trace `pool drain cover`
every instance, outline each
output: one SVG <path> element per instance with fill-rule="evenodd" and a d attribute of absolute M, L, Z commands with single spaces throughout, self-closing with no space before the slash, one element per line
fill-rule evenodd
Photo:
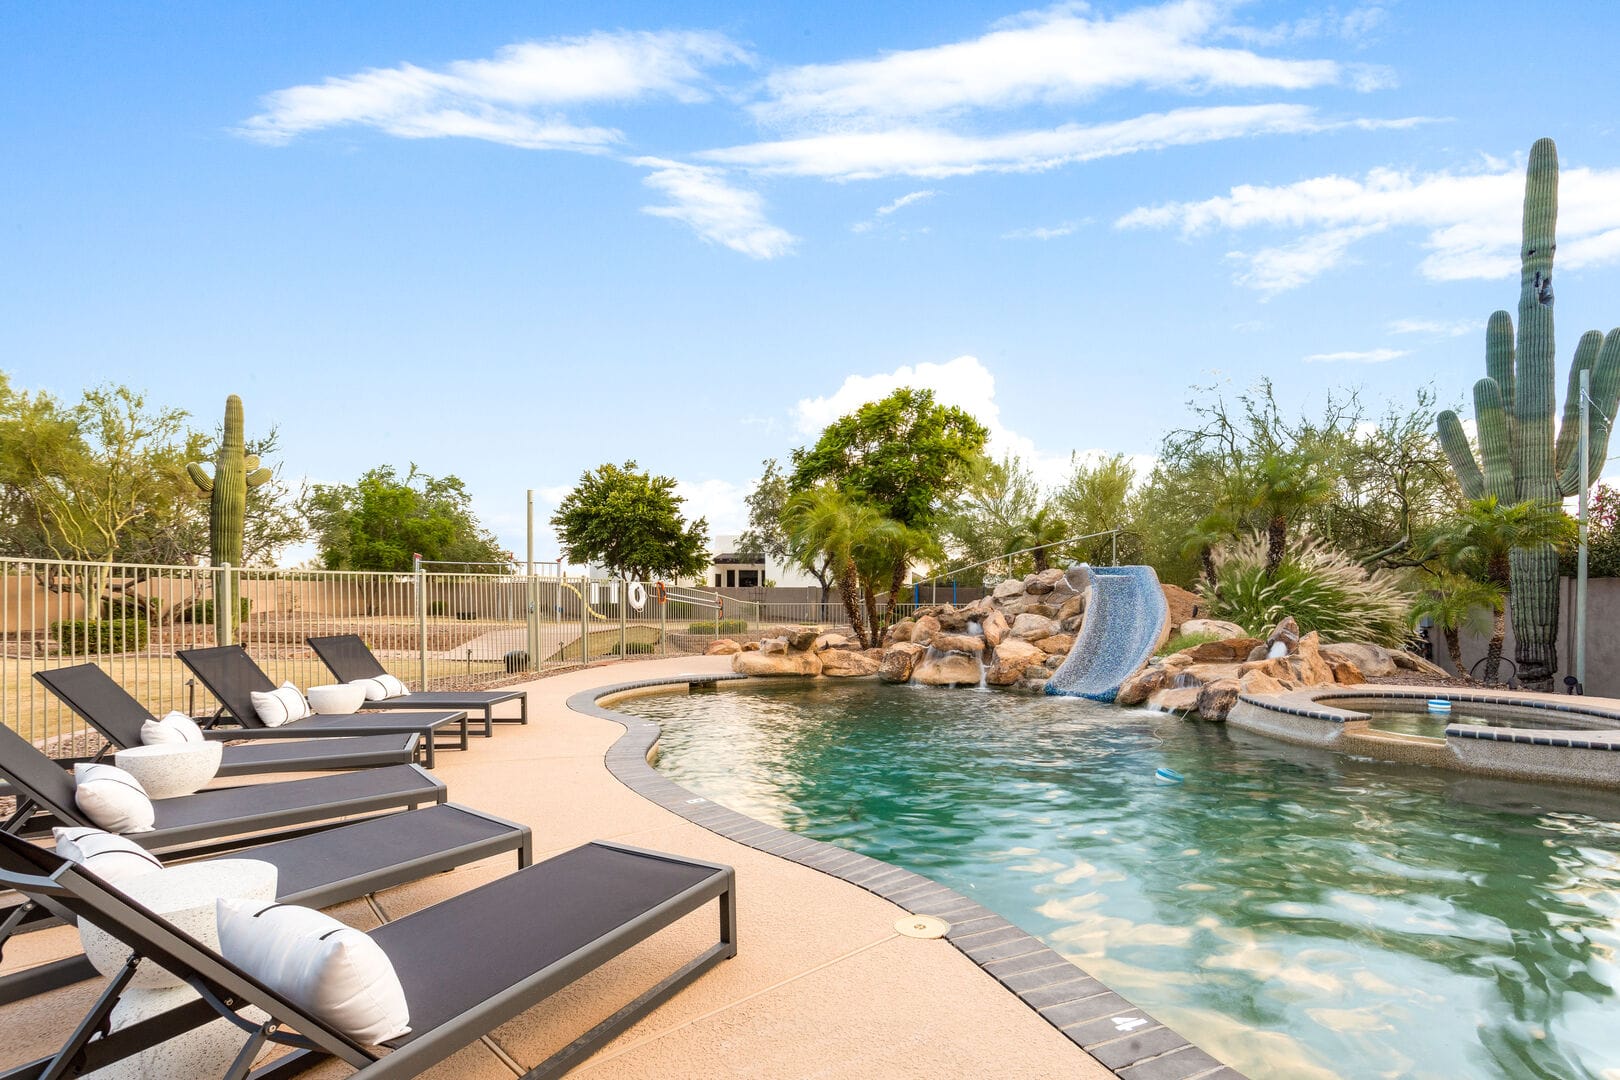
<path fill-rule="evenodd" d="M 895 922 L 895 930 L 903 936 L 922 939 L 936 939 L 944 937 L 951 927 L 948 923 L 936 917 L 924 915 L 909 915 Z"/>

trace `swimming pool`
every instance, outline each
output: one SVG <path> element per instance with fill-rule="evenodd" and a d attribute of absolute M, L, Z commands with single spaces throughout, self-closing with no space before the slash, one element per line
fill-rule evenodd
<path fill-rule="evenodd" d="M 1005 915 L 1206 1049 L 1257 1078 L 1613 1076 L 1620 1065 L 1620 1027 L 1612 1023 L 1620 914 L 1620 800 L 1597 793 L 1562 796 L 1548 789 L 1352 759 L 1157 714 L 1065 699 L 818 680 L 627 700 L 615 708 L 661 722 L 664 774 L 742 813 L 927 874 Z M 1180 786 L 1155 781 L 1160 766 L 1184 775 Z"/>
<path fill-rule="evenodd" d="M 1471 710 L 1466 706 L 1455 706 L 1450 713 L 1428 712 L 1420 701 L 1382 704 L 1357 700 L 1353 707 L 1357 711 L 1367 713 L 1372 719 L 1368 726 L 1373 730 L 1443 739 L 1447 725 L 1490 726 L 1537 730 L 1568 730 L 1574 728 L 1591 728 L 1601 726 L 1581 717 L 1563 713 L 1546 712 L 1537 715 L 1529 710 L 1477 709 Z M 1334 700 L 1331 704 L 1347 707 Z M 1612 724 L 1600 725 L 1612 729 Z"/>

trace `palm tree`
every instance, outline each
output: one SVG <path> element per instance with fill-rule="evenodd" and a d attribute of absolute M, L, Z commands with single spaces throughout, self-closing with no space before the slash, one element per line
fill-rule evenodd
<path fill-rule="evenodd" d="M 1412 612 L 1414 623 L 1427 619 L 1441 630 L 1448 653 L 1459 676 L 1466 677 L 1461 655 L 1459 630 L 1464 628 L 1473 633 L 1483 633 L 1505 609 L 1506 595 L 1500 586 L 1451 571 L 1441 571 L 1415 601 Z"/>
<path fill-rule="evenodd" d="M 872 505 L 852 498 L 832 488 L 820 487 L 792 495 L 784 506 L 782 520 L 791 540 L 792 548 L 801 562 L 826 557 L 838 583 L 842 602 L 855 636 L 864 649 L 872 647 L 877 627 L 875 616 L 870 625 L 863 617 L 860 602 L 861 570 L 860 557 L 868 553 L 875 542 L 874 535 L 889 520 Z"/>
<path fill-rule="evenodd" d="M 1217 588 L 1217 570 L 1213 553 L 1217 546 L 1235 537 L 1239 530 L 1238 521 L 1229 510 L 1218 509 L 1202 517 L 1184 536 L 1181 546 L 1181 554 L 1185 557 L 1196 554 L 1200 561 L 1203 575 L 1212 595 Z"/>
<path fill-rule="evenodd" d="M 1068 538 L 1069 525 L 1052 507 L 1046 506 L 1037 510 L 1022 521 L 1008 542 L 1008 554 L 1032 548 L 1032 553 L 1035 572 L 1040 573 L 1050 568 L 1050 555 L 1053 545 Z"/>
<path fill-rule="evenodd" d="M 1468 501 L 1458 515 L 1440 527 L 1430 538 L 1429 548 L 1449 569 L 1469 574 L 1500 590 L 1504 598 L 1511 595 L 1510 555 L 1514 550 L 1552 546 L 1561 548 L 1574 540 L 1579 529 L 1574 521 L 1559 507 L 1532 500 L 1511 504 L 1501 503 L 1494 495 Z M 1484 679 L 1488 685 L 1496 685 L 1506 627 L 1505 604 L 1495 610 Z"/>
<path fill-rule="evenodd" d="M 1251 507 L 1263 514 L 1267 536 L 1266 577 L 1272 578 L 1286 555 L 1287 536 L 1290 523 L 1304 511 L 1329 499 L 1334 492 L 1334 483 L 1319 459 L 1302 450 L 1271 451 L 1264 454 L 1247 470 L 1245 479 Z"/>
<path fill-rule="evenodd" d="M 868 622 L 875 640 L 892 621 L 896 606 L 901 600 L 905 579 L 914 561 L 939 559 L 943 553 L 938 540 L 929 531 L 907 526 L 892 518 L 882 517 L 856 545 L 855 562 L 866 591 Z M 886 578 L 888 598 L 880 621 L 876 606 L 877 585 Z"/>

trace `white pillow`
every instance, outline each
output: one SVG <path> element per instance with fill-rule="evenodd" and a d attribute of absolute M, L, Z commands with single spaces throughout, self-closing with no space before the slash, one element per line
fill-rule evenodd
<path fill-rule="evenodd" d="M 409 691 L 401 680 L 391 674 L 385 673 L 378 676 L 354 681 L 351 685 L 358 685 L 364 688 L 367 701 L 373 701 L 407 695 Z"/>
<path fill-rule="evenodd" d="M 128 772 L 113 765 L 101 763 L 87 764 L 74 764 L 75 802 L 94 824 L 112 833 L 127 833 L 149 831 L 154 827 L 155 813 L 151 800 L 138 780 Z"/>
<path fill-rule="evenodd" d="M 102 830 L 86 827 L 58 828 L 52 830 L 57 854 L 90 870 L 104 881 L 114 884 L 163 868 L 160 860 L 131 840 Z"/>
<path fill-rule="evenodd" d="M 199 726 L 187 715 L 179 711 L 172 711 L 160 719 L 143 721 L 141 732 L 141 740 L 144 745 L 153 745 L 183 743 L 200 743 L 206 741 Z"/>
<path fill-rule="evenodd" d="M 251 701 L 258 718 L 268 727 L 276 727 L 312 715 L 306 700 L 294 684 L 289 681 L 282 684 L 278 689 L 268 692 L 250 692 Z"/>
<path fill-rule="evenodd" d="M 384 950 L 367 935 L 321 912 L 303 907 L 223 899 L 216 901 L 220 953 L 255 978 L 362 1044 L 377 1044 L 409 1033 L 409 1014 L 403 988 Z"/>

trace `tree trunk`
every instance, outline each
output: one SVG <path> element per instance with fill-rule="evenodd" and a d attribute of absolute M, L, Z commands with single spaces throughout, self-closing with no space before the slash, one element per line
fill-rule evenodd
<path fill-rule="evenodd" d="M 1213 595 L 1217 585 L 1217 574 L 1215 562 L 1213 555 L 1213 547 L 1205 544 L 1200 551 L 1200 557 L 1203 573 Z"/>
<path fill-rule="evenodd" d="M 860 609 L 858 596 L 859 586 L 853 563 L 850 563 L 839 572 L 839 587 L 841 598 L 853 632 L 863 649 L 871 647 Z"/>
<path fill-rule="evenodd" d="M 888 602 L 886 607 L 883 627 L 874 626 L 874 637 L 880 637 L 883 629 L 897 621 L 894 616 L 896 604 L 900 602 L 907 568 L 905 560 L 901 558 L 896 561 L 891 577 Z"/>
<path fill-rule="evenodd" d="M 1049 568 L 1047 549 L 1043 547 L 1037 547 L 1033 552 L 1034 567 L 1036 573 L 1043 572 Z"/>
<path fill-rule="evenodd" d="M 1268 520 L 1267 535 L 1267 554 L 1265 572 L 1267 579 L 1272 579 L 1284 558 L 1287 536 L 1287 520 L 1281 516 L 1273 516 Z"/>
<path fill-rule="evenodd" d="M 1555 550 L 1549 545 L 1533 549 L 1517 549 L 1511 555 L 1511 610 L 1515 641 L 1515 661 L 1517 678 L 1525 689 L 1552 693 L 1558 665 L 1557 638 L 1560 603 L 1557 556 Z"/>
<path fill-rule="evenodd" d="M 1458 628 L 1454 626 L 1442 627 L 1446 647 L 1454 668 L 1460 678 L 1468 678 L 1463 663 L 1460 645 L 1460 636 Z"/>
<path fill-rule="evenodd" d="M 1499 681 L 1499 670 L 1506 630 L 1506 618 L 1503 610 L 1497 609 L 1493 619 L 1493 632 L 1488 646 L 1485 670 L 1485 685 L 1495 687 Z"/>
<path fill-rule="evenodd" d="M 865 583 L 864 598 L 867 616 L 867 621 L 870 637 L 863 642 L 863 648 L 871 648 L 876 646 L 881 638 L 882 629 L 877 608 L 876 595 L 871 583 Z"/>

